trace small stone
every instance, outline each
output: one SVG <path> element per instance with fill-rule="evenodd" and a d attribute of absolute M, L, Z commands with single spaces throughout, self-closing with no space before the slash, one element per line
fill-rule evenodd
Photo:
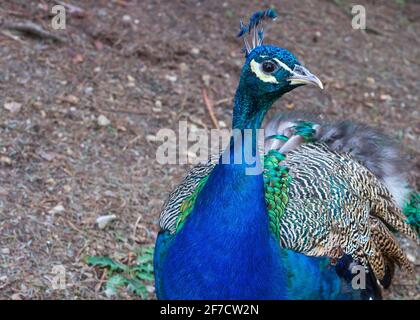
<path fill-rule="evenodd" d="M 13 102 L 7 102 L 4 104 L 4 108 L 10 112 L 13 113 L 17 113 L 21 110 L 22 104 L 17 102 L 11 101 Z"/>
<path fill-rule="evenodd" d="M 111 288 L 107 288 L 104 292 L 107 297 L 110 298 L 114 296 L 116 296 L 117 293 Z"/>
<path fill-rule="evenodd" d="M 368 77 L 366 78 L 367 82 L 371 85 L 374 85 L 375 83 L 375 79 L 372 77 Z"/>
<path fill-rule="evenodd" d="M 407 258 L 411 263 L 415 263 L 416 261 L 416 259 L 414 255 L 410 253 L 406 253 Z"/>
<path fill-rule="evenodd" d="M 210 79 L 211 79 L 210 75 L 206 74 L 204 74 L 202 75 L 202 79 L 203 81 L 205 86 L 208 87 L 210 86 Z"/>
<path fill-rule="evenodd" d="M 76 96 L 72 95 L 68 95 L 65 99 L 65 101 L 69 102 L 69 103 L 74 105 L 78 104 L 79 100 L 80 99 Z"/>
<path fill-rule="evenodd" d="M 191 49 L 191 53 L 194 55 L 199 55 L 200 53 L 200 49 L 195 47 Z"/>
<path fill-rule="evenodd" d="M 380 97 L 381 100 L 384 101 L 391 101 L 392 99 L 392 97 L 390 95 L 386 94 L 381 94 Z"/>
<path fill-rule="evenodd" d="M 7 255 L 11 254 L 10 253 L 10 249 L 8 248 L 3 248 L 2 250 L 1 248 L 1 253 Z"/>
<path fill-rule="evenodd" d="M 179 64 L 179 68 L 181 72 L 185 72 L 189 71 L 189 66 L 184 62 L 183 62 Z"/>
<path fill-rule="evenodd" d="M 56 206 L 52 209 L 47 212 L 50 214 L 57 214 L 63 212 L 64 212 L 65 209 L 63 205 L 60 204 Z"/>
<path fill-rule="evenodd" d="M 12 165 L 12 159 L 6 156 L 0 156 L 0 163 L 2 163 L 6 165 L 10 165 L 8 166 Z"/>
<path fill-rule="evenodd" d="M 156 100 L 155 102 L 155 106 L 158 108 L 162 108 L 162 102 L 160 100 Z"/>
<path fill-rule="evenodd" d="M 123 22 L 130 22 L 132 20 L 131 16 L 127 15 L 124 15 L 122 18 Z"/>
<path fill-rule="evenodd" d="M 136 82 L 135 78 L 133 76 L 129 75 L 127 75 L 127 78 L 129 82 Z"/>
<path fill-rule="evenodd" d="M 171 82 L 176 82 L 177 80 L 177 76 L 175 75 L 166 75 L 165 78 Z"/>
<path fill-rule="evenodd" d="M 105 216 L 101 216 L 96 219 L 96 223 L 99 229 L 104 229 L 109 223 L 117 218 L 116 215 L 103 215 Z"/>
<path fill-rule="evenodd" d="M 97 118 L 97 122 L 99 126 L 104 126 L 102 127 L 110 125 L 111 122 L 110 121 L 106 116 L 102 115 L 101 115 Z"/>
<path fill-rule="evenodd" d="M 154 142 L 157 141 L 156 136 L 154 135 L 147 135 L 146 138 L 146 140 L 150 142 Z"/>
<path fill-rule="evenodd" d="M 84 93 L 86 94 L 90 94 L 95 90 L 91 87 L 87 87 L 84 89 Z"/>
<path fill-rule="evenodd" d="M 220 120 L 218 121 L 220 128 L 226 128 L 227 127 L 226 123 L 222 120 Z"/>

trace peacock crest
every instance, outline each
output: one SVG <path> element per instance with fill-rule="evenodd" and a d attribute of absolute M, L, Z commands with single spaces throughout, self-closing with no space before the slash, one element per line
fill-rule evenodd
<path fill-rule="evenodd" d="M 254 49 L 259 46 L 263 44 L 264 36 L 264 29 L 263 24 L 264 20 L 275 20 L 277 17 L 277 13 L 275 9 L 269 8 L 271 9 L 262 10 L 255 12 L 251 17 L 249 21 L 248 25 L 245 25 L 241 19 L 240 24 L 240 30 L 236 37 L 243 38 L 245 46 L 244 51 L 246 52 L 246 56 Z M 247 38 L 247 37 L 251 37 L 251 45 Z"/>

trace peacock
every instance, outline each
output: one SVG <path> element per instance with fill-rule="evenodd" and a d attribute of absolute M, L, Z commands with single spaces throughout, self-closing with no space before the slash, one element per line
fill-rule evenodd
<path fill-rule="evenodd" d="M 398 148 L 388 137 L 369 127 L 349 122 L 323 123 L 311 115 L 296 112 L 282 113 L 272 118 L 265 127 L 265 146 L 258 144 L 258 135 L 266 113 L 280 97 L 298 87 L 310 84 L 323 89 L 322 82 L 298 61 L 294 55 L 284 48 L 264 44 L 263 21 L 276 19 L 277 15 L 274 8 L 255 12 L 246 25 L 241 22 L 238 36 L 244 38 L 245 60 L 234 99 L 231 140 L 226 149 L 208 161 L 192 168 L 184 179 L 170 194 L 162 209 L 159 222 L 161 229 L 156 240 L 154 263 L 156 293 L 159 299 L 381 299 L 381 287 L 389 287 L 396 265 L 412 272 L 412 266 L 395 237 L 396 231 L 418 242 L 417 236 L 402 213 L 401 208 L 409 190 L 402 169 Z M 355 269 L 364 273 L 363 281 L 355 285 Z M 249 161 L 251 155 L 257 155 L 254 162 Z"/>

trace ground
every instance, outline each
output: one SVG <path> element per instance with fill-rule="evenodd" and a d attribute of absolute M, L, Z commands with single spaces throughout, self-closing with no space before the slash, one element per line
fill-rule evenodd
<path fill-rule="evenodd" d="M 221 127 L 230 125 L 232 100 L 243 59 L 240 42 L 235 36 L 239 28 L 239 19 L 248 17 L 251 12 L 272 5 L 279 10 L 279 18 L 269 26 L 266 41 L 289 49 L 326 84 L 323 92 L 310 87 L 297 90 L 282 99 L 275 107 L 275 112 L 284 109 L 309 109 L 331 119 L 352 119 L 380 128 L 399 141 L 406 154 L 411 187 L 420 189 L 420 117 L 419 113 L 420 1 L 358 1 L 366 6 L 368 30 L 364 31 L 351 29 L 350 1 L 307 0 L 303 1 L 211 1 L 69 0 L 66 30 L 55 31 L 51 27 L 51 1 L 14 0 L 1 3 L 0 15 L 0 299 L 107 299 L 104 288 L 107 274 L 86 264 L 84 256 L 108 256 L 128 264 L 140 247 L 153 244 L 158 230 L 159 211 L 168 193 L 184 175 L 188 165 L 160 165 L 156 160 L 156 134 L 162 127 L 177 130 L 180 119 L 197 128 L 211 128 L 212 124 L 203 99 L 203 87 L 214 104 L 215 115 Z M 384 292 L 387 299 L 420 299 L 419 262 L 416 248 L 405 243 L 405 247 L 417 265 L 416 275 L 398 273 L 391 290 Z M 61 42 L 14 32 L 9 25 L 29 20 L 65 40 Z M 66 273 L 66 288 L 62 290 L 52 288 L 53 266 L 63 266 Z M 102 230 L 94 223 L 98 216 L 114 214 L 117 218 Z M 137 298 L 128 290 L 120 290 L 118 298 Z M 147 287 L 150 299 L 155 296 L 150 282 Z"/>

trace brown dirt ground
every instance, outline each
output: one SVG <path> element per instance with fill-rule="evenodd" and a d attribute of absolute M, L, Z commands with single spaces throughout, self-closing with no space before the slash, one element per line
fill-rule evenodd
<path fill-rule="evenodd" d="M 156 235 L 159 210 L 169 191 L 181 178 L 188 167 L 175 165 L 161 166 L 154 160 L 158 143 L 153 139 L 160 128 L 177 128 L 178 120 L 185 120 L 199 128 L 208 128 L 212 125 L 202 99 L 203 77 L 210 80 L 207 90 L 211 99 L 216 102 L 215 113 L 222 125 L 230 123 L 232 99 L 243 59 L 239 41 L 235 38 L 239 18 L 248 17 L 251 12 L 269 6 L 267 1 L 210 1 L 70 0 L 66 2 L 84 8 L 84 15 L 68 14 L 67 30 L 55 32 L 68 40 L 62 44 L 10 32 L 6 26 L 13 22 L 30 20 L 51 31 L 48 9 L 54 1 L 1 1 L 0 13 L 0 299 L 106 299 L 102 286 L 102 271 L 86 266 L 82 259 L 86 255 L 107 255 L 123 261 L 139 246 L 153 243 Z M 377 126 L 400 141 L 410 158 L 410 184 L 420 189 L 420 119 L 419 115 L 420 1 L 358 1 L 366 4 L 368 32 L 352 30 L 348 1 L 306 0 L 302 1 L 271 1 L 281 15 L 268 32 L 267 41 L 289 49 L 326 84 L 323 92 L 309 88 L 297 90 L 283 98 L 276 109 L 311 109 L 333 119 L 351 119 Z M 397 299 L 420 298 L 418 257 L 416 275 L 398 273 L 391 290 L 386 291 L 387 298 Z M 67 290 L 51 290 L 52 266 L 65 265 L 67 276 Z M 114 214 L 118 217 L 103 231 L 95 227 L 95 218 L 106 214 Z M 21 109 L 13 114 L 2 107 L 8 102 L 21 103 Z M 112 123 L 102 128 L 96 123 L 99 115 L 105 115 Z M 404 245 L 413 257 L 417 258 L 417 250 L 409 245 Z M 119 298 L 134 298 L 127 292 L 122 292 Z M 50 211 L 60 203 L 65 210 Z"/>

